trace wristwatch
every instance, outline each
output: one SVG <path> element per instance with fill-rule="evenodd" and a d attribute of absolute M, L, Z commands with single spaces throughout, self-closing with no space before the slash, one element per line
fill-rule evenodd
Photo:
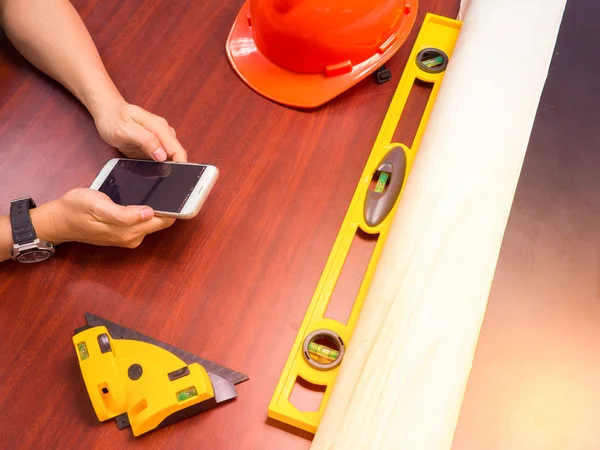
<path fill-rule="evenodd" d="M 55 250 L 52 244 L 39 239 L 37 236 L 31 220 L 30 210 L 36 207 L 34 201 L 29 197 L 13 200 L 10 209 L 10 219 L 14 244 L 11 258 L 20 263 L 34 263 L 46 260 L 52 256 Z"/>

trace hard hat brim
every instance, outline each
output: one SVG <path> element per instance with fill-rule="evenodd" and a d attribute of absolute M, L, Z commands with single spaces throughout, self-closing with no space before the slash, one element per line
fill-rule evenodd
<path fill-rule="evenodd" d="M 411 31 L 416 19 L 417 12 L 416 1 L 412 1 L 413 7 L 410 14 L 406 15 L 396 34 L 394 42 L 382 53 L 377 53 L 369 59 L 353 67 L 351 72 L 342 75 L 330 76 L 324 74 L 306 74 L 289 71 L 274 64 L 262 54 L 255 44 L 252 29 L 248 23 L 249 6 L 247 0 L 240 10 L 228 37 L 226 48 L 229 60 L 233 68 L 240 78 L 251 88 L 265 98 L 284 105 L 301 108 L 314 108 L 322 105 L 339 95 L 374 72 L 395 54 L 404 43 Z"/>

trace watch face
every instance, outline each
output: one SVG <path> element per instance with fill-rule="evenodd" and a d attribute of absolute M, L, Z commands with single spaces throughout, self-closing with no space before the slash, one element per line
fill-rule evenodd
<path fill-rule="evenodd" d="M 18 256 L 17 260 L 22 263 L 35 263 L 43 261 L 49 258 L 53 254 L 49 251 L 37 249 L 32 251 L 26 252 Z"/>

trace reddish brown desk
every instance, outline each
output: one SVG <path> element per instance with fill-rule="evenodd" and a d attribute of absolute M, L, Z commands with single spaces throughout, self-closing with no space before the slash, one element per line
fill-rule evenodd
<path fill-rule="evenodd" d="M 278 106 L 251 92 L 230 69 L 223 43 L 243 1 L 115 1 L 78 0 L 74 2 L 95 39 L 108 68 L 127 99 L 165 117 L 176 128 L 191 160 L 219 165 L 222 176 L 201 214 L 191 222 L 180 222 L 166 231 L 150 237 L 135 251 L 70 244 L 60 246 L 54 260 L 31 268 L 7 263 L 0 267 L 0 442 L 7 448 L 123 448 L 132 444 L 154 448 L 270 449 L 308 449 L 308 438 L 267 422 L 267 407 L 401 73 L 418 29 L 390 64 L 395 81 L 379 87 L 369 79 L 316 112 L 300 112 Z M 83 385 L 70 339 L 74 328 L 83 325 L 83 314 L 89 311 L 250 375 L 250 381 L 240 386 L 238 401 L 136 440 L 128 431 L 118 431 L 113 423 L 100 424 L 96 420 Z M 31 68 L 2 37 L 0 45 L 0 213 L 7 214 L 9 199 L 30 194 L 39 204 L 57 197 L 70 189 L 88 185 L 106 160 L 117 154 L 99 139 L 88 113 L 66 92 Z M 426 11 L 456 17 L 458 0 L 421 1 L 418 25 Z"/>

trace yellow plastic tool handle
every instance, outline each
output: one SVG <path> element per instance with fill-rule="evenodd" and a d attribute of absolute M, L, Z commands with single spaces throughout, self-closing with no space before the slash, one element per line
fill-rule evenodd
<path fill-rule="evenodd" d="M 268 413 L 269 417 L 315 434 L 323 415 L 342 361 L 344 348 L 351 344 L 351 337 L 389 231 L 394 213 L 400 200 L 406 179 L 409 175 L 444 75 L 448 59 L 451 55 L 460 30 L 460 22 L 436 15 L 427 14 L 368 160 L 311 302 L 270 403 Z M 347 323 L 342 323 L 324 316 L 358 228 L 378 238 Z M 393 143 L 395 132 L 414 84 L 418 80 L 433 84 L 430 96 L 411 147 L 401 143 Z M 323 399 L 318 411 L 299 411 L 289 400 L 298 377 L 324 388 Z M 339 356 L 335 361 L 315 364 L 311 359 L 306 340 L 313 336 L 328 335 L 342 347 Z M 374 175 L 385 171 L 389 179 L 382 182 L 374 192 L 369 190 Z"/>

